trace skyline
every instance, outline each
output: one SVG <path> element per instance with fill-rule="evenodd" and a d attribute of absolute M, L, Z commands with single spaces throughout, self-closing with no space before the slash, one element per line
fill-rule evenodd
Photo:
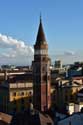
<path fill-rule="evenodd" d="M 0 60 L 1 60 L 0 64 L 5 63 L 3 62 L 18 64 L 23 64 L 23 63 L 28 64 L 30 58 L 29 51 L 30 50 L 33 54 L 32 48 L 35 42 L 39 24 L 40 11 L 42 14 L 42 20 L 45 34 L 47 42 L 48 42 L 49 50 L 49 54 L 53 60 L 53 63 L 55 59 L 61 59 L 63 63 L 73 63 L 74 61 L 78 61 L 83 60 L 83 47 L 82 49 L 83 43 L 83 10 L 82 5 L 83 7 L 83 1 L 81 0 L 57 0 L 49 1 L 45 0 L 40 1 L 36 0 L 37 1 L 29 0 L 21 0 L 15 1 L 17 0 L 12 1 L 10 0 L 6 1 L 4 0 L 0 0 L 0 17 L 1 15 L 0 24 L 0 51 Z M 17 40 L 17 45 L 16 43 L 11 46 L 11 42 L 9 43 L 5 42 L 1 38 L 5 36 L 8 38 L 13 38 L 11 39 Z M 17 47 L 18 42 L 21 42 L 19 47 Z M 21 59 L 24 57 L 24 60 Z M 31 49 L 29 49 L 29 45 L 30 47 Z"/>

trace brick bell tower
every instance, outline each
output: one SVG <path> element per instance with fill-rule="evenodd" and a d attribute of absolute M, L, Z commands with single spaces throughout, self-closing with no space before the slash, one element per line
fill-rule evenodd
<path fill-rule="evenodd" d="M 43 112 L 49 109 L 51 105 L 51 97 L 50 88 L 51 90 L 50 83 L 50 59 L 48 55 L 48 44 L 47 44 L 43 28 L 42 24 L 41 15 L 40 18 L 40 22 L 37 36 L 35 45 L 34 46 L 34 54 L 33 69 L 33 102 L 34 108 L 40 111 L 44 111 Z"/>

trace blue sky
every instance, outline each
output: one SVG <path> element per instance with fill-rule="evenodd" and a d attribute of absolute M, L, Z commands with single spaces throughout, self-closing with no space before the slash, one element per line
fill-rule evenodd
<path fill-rule="evenodd" d="M 75 58 L 77 62 L 77 60 L 82 60 L 83 40 L 83 0 L 0 0 L 0 33 L 3 35 L 11 36 L 13 38 L 19 40 L 24 41 L 25 44 L 32 46 L 35 42 L 38 28 L 40 12 L 42 13 L 42 19 L 45 33 L 49 46 L 49 53 L 55 57 L 53 58 L 58 58 L 58 57 L 64 61 L 62 62 L 66 62 L 65 56 L 66 57 L 71 61 L 68 63 L 72 62 L 72 58 Z M 1 53 L 7 51 L 6 53 L 10 51 L 9 50 L 11 47 L 3 49 L 2 45 L 0 48 Z M 80 56 L 80 58 L 76 57 L 76 55 Z M 3 60 L 9 61 L 7 58 Z M 70 55 L 73 55 L 70 59 Z M 75 55 L 74 56 L 73 54 L 75 53 Z M 69 59 L 68 57 L 69 55 Z"/>

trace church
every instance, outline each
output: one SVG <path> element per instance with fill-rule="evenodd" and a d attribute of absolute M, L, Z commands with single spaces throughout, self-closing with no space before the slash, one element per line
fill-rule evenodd
<path fill-rule="evenodd" d="M 41 16 L 40 17 L 40 22 L 37 35 L 36 42 L 34 46 L 34 61 L 32 62 L 33 68 L 33 102 L 34 108 L 38 110 L 43 112 L 49 109 L 51 105 L 51 83 L 50 79 L 51 81 L 50 75 L 51 77 L 50 72 L 50 62 L 51 62 L 49 57 L 48 54 L 48 46 L 45 36 L 43 28 Z"/>

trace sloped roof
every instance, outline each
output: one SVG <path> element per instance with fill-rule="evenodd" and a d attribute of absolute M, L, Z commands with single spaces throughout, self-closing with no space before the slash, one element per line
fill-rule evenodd
<path fill-rule="evenodd" d="M 40 18 L 40 22 L 38 32 L 36 40 L 36 44 L 43 44 L 41 43 L 46 42 L 46 40 L 43 28 L 42 23 L 41 16 Z"/>
<path fill-rule="evenodd" d="M 79 93 L 83 94 L 83 88 L 77 93 Z"/>
<path fill-rule="evenodd" d="M 9 77 L 8 81 L 9 83 L 22 82 L 20 83 L 27 82 L 32 82 L 33 76 L 32 78 L 32 74 L 24 74 L 20 75 L 16 75 Z"/>
<path fill-rule="evenodd" d="M 63 84 L 62 87 L 74 87 L 81 86 L 81 84 L 77 82 L 73 82 L 69 83 L 71 82 L 67 82 Z"/>
<path fill-rule="evenodd" d="M 58 124 L 59 125 L 70 125 L 69 123 L 71 123 L 71 125 L 78 125 L 83 125 L 83 113 L 77 113 L 73 114 L 70 116 L 64 119 L 59 121 Z"/>
<path fill-rule="evenodd" d="M 17 124 L 22 125 L 26 123 L 26 125 L 47 125 L 47 123 L 51 123 L 51 125 L 53 125 L 53 121 L 51 119 L 48 115 L 45 115 L 41 113 L 38 111 L 34 111 L 32 112 L 34 113 L 30 112 L 30 110 L 26 110 L 28 111 L 21 112 L 17 114 L 16 113 L 16 117 L 15 115 L 12 120 L 11 125 L 19 125 Z"/>
<path fill-rule="evenodd" d="M 12 117 L 13 116 L 0 112 L 0 122 L 1 122 L 0 125 L 1 125 L 1 123 L 6 123 L 4 124 L 8 123 L 7 124 L 11 123 Z"/>

